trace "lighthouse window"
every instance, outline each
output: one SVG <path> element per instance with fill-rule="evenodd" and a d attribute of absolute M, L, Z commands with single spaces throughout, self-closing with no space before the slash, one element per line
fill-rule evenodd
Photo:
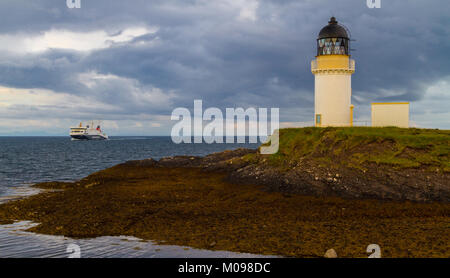
<path fill-rule="evenodd" d="M 325 43 L 325 39 L 320 39 L 319 42 L 319 46 L 322 47 L 323 47 Z"/>
<path fill-rule="evenodd" d="M 344 55 L 349 53 L 348 44 L 348 39 L 344 38 L 327 38 L 325 39 L 320 39 L 317 41 L 318 55 L 324 55 L 339 54 Z"/>

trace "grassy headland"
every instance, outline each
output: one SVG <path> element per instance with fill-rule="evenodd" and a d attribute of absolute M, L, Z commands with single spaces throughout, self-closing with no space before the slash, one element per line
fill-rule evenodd
<path fill-rule="evenodd" d="M 316 160 L 326 166 L 332 167 L 337 166 L 345 166 L 363 169 L 372 162 L 391 166 L 398 169 L 407 168 L 424 168 L 431 171 L 440 170 L 450 172 L 450 130 L 417 129 L 413 128 L 409 129 L 391 127 L 381 128 L 364 127 L 326 128 L 301 128 L 281 129 L 280 134 L 280 151 L 269 158 L 274 165 L 283 166 L 306 159 Z"/>
<path fill-rule="evenodd" d="M 272 155 L 248 154 L 243 157 L 247 164 L 239 172 L 231 175 L 237 179 L 256 180 L 274 190 L 321 196 L 337 196 L 355 198 L 376 198 L 396 200 L 431 201 L 450 202 L 450 186 L 449 182 L 450 166 L 450 131 L 446 130 L 388 128 L 354 127 L 339 127 L 320 128 L 308 127 L 310 128 L 280 129 L 280 145 L 278 153 Z"/>

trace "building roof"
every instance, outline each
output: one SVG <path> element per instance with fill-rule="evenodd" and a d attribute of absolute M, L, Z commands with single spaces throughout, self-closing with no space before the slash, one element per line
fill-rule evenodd
<path fill-rule="evenodd" d="M 319 34 L 318 39 L 329 38 L 345 38 L 349 39 L 348 33 L 344 27 L 338 24 L 335 17 L 331 17 L 328 25 L 322 28 Z"/>

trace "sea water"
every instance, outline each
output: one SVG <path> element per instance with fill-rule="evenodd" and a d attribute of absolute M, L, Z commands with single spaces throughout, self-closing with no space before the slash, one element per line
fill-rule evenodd
<path fill-rule="evenodd" d="M 243 148 L 257 148 L 259 144 L 174 144 L 170 137 L 112 137 L 106 141 L 72 141 L 67 137 L 0 137 L 0 203 L 5 202 L 40 192 L 29 186 L 35 183 L 49 181 L 75 181 L 95 172 L 129 160 L 137 160 L 149 158 L 158 159 L 162 157 L 180 155 L 201 156 L 230 149 Z M 68 238 L 30 233 L 23 231 L 36 223 L 24 222 L 20 222 L 10 225 L 0 225 L 0 257 L 65 257 L 71 255 L 67 251 L 67 247 L 71 244 L 77 244 L 80 248 L 81 257 L 254 257 L 257 255 L 201 250 L 177 246 L 160 246 L 148 241 L 127 237 L 101 237 L 93 239 L 75 240 Z"/>

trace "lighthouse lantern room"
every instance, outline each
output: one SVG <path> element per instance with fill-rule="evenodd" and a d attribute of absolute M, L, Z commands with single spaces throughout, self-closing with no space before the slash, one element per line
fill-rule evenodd
<path fill-rule="evenodd" d="M 353 106 L 351 103 L 351 76 L 355 70 L 355 61 L 350 58 L 350 48 L 349 44 L 350 40 L 348 33 L 344 27 L 338 23 L 333 16 L 327 25 L 321 30 L 317 39 L 317 55 L 311 64 L 311 70 L 315 77 L 315 126 L 353 126 Z"/>

